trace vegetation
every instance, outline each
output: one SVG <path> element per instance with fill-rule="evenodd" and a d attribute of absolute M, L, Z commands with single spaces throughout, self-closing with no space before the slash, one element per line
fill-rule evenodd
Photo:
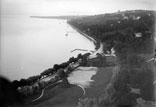
<path fill-rule="evenodd" d="M 140 98 L 144 99 L 146 101 L 155 101 L 154 94 L 154 87 L 153 83 L 154 79 L 154 71 L 151 63 L 148 64 L 146 56 L 149 56 L 153 54 L 155 45 L 154 42 L 155 30 L 154 32 L 155 18 L 156 12 L 154 11 L 134 10 L 136 11 L 127 11 L 114 13 L 110 14 L 106 14 L 91 16 L 86 17 L 77 19 L 70 20 L 67 22 L 81 31 L 94 38 L 98 41 L 104 44 L 104 52 L 111 51 L 112 48 L 114 48 L 117 59 L 117 67 L 114 68 L 114 73 L 110 82 L 106 87 L 103 93 L 98 99 L 101 99 L 98 103 L 91 98 L 86 98 L 84 101 L 88 103 L 96 102 L 96 106 L 103 107 L 103 106 L 110 107 L 115 106 L 119 107 L 124 106 L 133 106 L 137 104 L 137 99 Z M 86 105 L 81 107 L 87 107 Z"/>
<path fill-rule="evenodd" d="M 153 46 L 154 29 L 155 21 L 155 11 L 148 11 L 140 10 L 137 10 L 133 11 L 128 11 L 116 13 L 91 16 L 70 20 L 67 22 L 81 31 L 94 38 L 98 41 L 106 43 L 105 44 L 105 49 L 109 50 L 113 47 L 120 48 L 118 49 L 115 50 L 121 51 L 120 50 L 124 52 L 124 50 L 126 48 L 129 52 L 130 51 L 141 53 L 145 53 L 152 52 L 153 50 L 153 48 L 148 48 L 149 46 Z M 137 33 L 141 33 L 142 38 L 137 38 L 136 35 Z M 143 50 L 147 49 L 146 50 L 146 51 Z M 124 48 L 124 49 L 120 49 L 123 48 Z"/>

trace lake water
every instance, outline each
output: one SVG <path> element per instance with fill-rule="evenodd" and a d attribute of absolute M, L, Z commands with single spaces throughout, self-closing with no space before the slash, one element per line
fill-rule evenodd
<path fill-rule="evenodd" d="M 51 68 L 52 68 L 54 64 L 59 64 L 68 60 L 70 58 L 68 57 L 77 56 L 80 52 L 81 51 L 74 51 L 73 53 L 69 52 L 77 48 L 82 49 L 94 50 L 96 48 L 95 47 L 92 41 L 90 41 L 80 34 L 75 30 L 68 25 L 66 20 L 46 19 L 35 18 L 31 18 L 28 16 L 10 16 L 6 15 L 8 16 L 1 16 L 1 27 L 0 48 L 0 75 L 4 76 L 11 80 L 24 78 L 28 78 L 30 76 L 39 74 L 46 69 Z M 66 36 L 67 32 L 69 34 Z"/>

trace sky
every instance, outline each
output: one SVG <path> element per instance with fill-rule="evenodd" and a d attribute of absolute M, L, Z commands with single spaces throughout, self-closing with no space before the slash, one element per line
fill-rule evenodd
<path fill-rule="evenodd" d="M 1 10 L 0 14 L 3 15 L 49 15 L 53 16 L 52 15 L 56 16 L 57 15 L 84 15 L 108 13 L 115 12 L 119 10 L 126 10 L 141 9 L 156 10 L 156 0 L 0 0 L 0 6 Z"/>

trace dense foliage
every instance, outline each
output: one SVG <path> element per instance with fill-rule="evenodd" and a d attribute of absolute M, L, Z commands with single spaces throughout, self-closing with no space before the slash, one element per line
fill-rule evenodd
<path fill-rule="evenodd" d="M 127 11 L 114 13 L 110 14 L 106 14 L 91 16 L 69 20 L 68 23 L 85 33 L 94 38 L 98 41 L 104 44 L 104 52 L 110 51 L 113 47 L 117 58 L 117 65 L 114 69 L 114 73 L 110 82 L 105 89 L 103 95 L 99 96 L 100 101 L 97 100 L 97 106 L 103 107 L 104 106 L 111 107 L 112 104 L 120 107 L 123 106 L 133 106 L 137 104 L 137 99 L 140 98 L 144 99 L 146 101 L 154 101 L 154 73 L 153 64 L 146 61 L 154 52 L 155 43 L 154 42 L 155 31 L 154 30 L 156 15 L 156 11 L 133 10 L 135 11 Z M 93 99 L 89 99 L 85 98 L 83 102 L 94 102 Z"/>
<path fill-rule="evenodd" d="M 58 72 L 60 68 L 61 69 L 68 68 L 69 70 L 72 68 L 67 67 L 72 63 L 78 62 L 79 59 L 81 59 L 81 61 L 80 65 L 82 66 L 86 66 L 87 64 L 87 58 L 90 54 L 91 53 L 87 53 L 85 54 L 78 54 L 76 58 L 73 57 L 69 58 L 70 59 L 66 62 L 64 62 L 60 64 L 55 64 L 54 63 L 53 68 L 48 68 L 50 69 L 44 70 L 44 71 L 39 74 L 41 75 L 32 76 L 26 79 L 23 79 L 23 78 L 18 81 L 19 80 L 14 80 L 11 84 L 17 89 L 19 87 L 21 87 L 34 84 L 35 82 L 39 81 L 39 80 L 51 75 L 52 75 Z"/>

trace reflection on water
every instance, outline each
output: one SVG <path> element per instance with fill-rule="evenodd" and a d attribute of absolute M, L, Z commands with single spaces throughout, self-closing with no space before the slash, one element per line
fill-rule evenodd
<path fill-rule="evenodd" d="M 83 86 L 85 88 L 89 87 L 94 81 L 91 79 L 92 76 L 96 74 L 98 69 L 95 67 L 80 67 L 77 69 L 73 71 L 75 72 L 73 72 L 69 75 L 68 80 L 70 84 L 74 84 Z"/>
<path fill-rule="evenodd" d="M 72 53 L 70 53 L 70 51 L 77 48 L 79 49 L 83 49 L 94 50 L 95 47 L 93 43 L 77 32 L 68 25 L 65 20 L 45 19 L 33 18 L 22 16 L 2 16 L 1 22 L 1 36 L 0 40 L 1 45 L 0 50 L 1 48 L 0 55 L 0 75 L 3 75 L 7 77 L 12 80 L 17 79 L 26 78 L 30 76 L 39 74 L 44 70 L 50 68 L 52 68 L 54 64 L 58 64 L 68 60 L 70 56 L 76 56 L 79 52 L 80 51 L 76 51 Z M 68 33 L 68 36 L 65 35 Z"/>

